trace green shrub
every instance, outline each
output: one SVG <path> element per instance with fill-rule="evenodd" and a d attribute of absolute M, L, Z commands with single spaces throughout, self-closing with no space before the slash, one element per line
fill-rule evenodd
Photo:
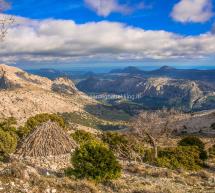
<path fill-rule="evenodd" d="M 115 154 L 122 159 L 126 159 L 130 161 L 134 160 L 137 161 L 137 159 L 142 162 L 142 158 L 144 154 L 144 144 L 141 143 L 143 142 L 138 141 L 138 140 L 135 136 L 131 135 L 121 134 L 117 132 L 106 132 L 102 134 L 102 141 L 108 145 L 111 150 L 115 152 Z"/>
<path fill-rule="evenodd" d="M 10 154 L 15 152 L 17 144 L 17 137 L 14 132 L 3 131 L 1 128 L 0 131 L 0 154 L 1 160 L 6 156 Z"/>
<path fill-rule="evenodd" d="M 116 149 L 119 145 L 123 144 L 127 144 L 129 142 L 128 138 L 124 135 L 120 134 L 116 132 L 106 132 L 102 134 L 102 141 L 106 143 L 110 146 L 111 149 Z"/>
<path fill-rule="evenodd" d="M 4 119 L 4 120 L 0 122 L 0 129 L 2 129 L 4 131 L 12 132 L 16 133 L 17 131 L 16 127 L 15 126 L 17 123 L 16 119 L 13 117 L 9 117 L 11 118 Z"/>
<path fill-rule="evenodd" d="M 91 141 L 96 140 L 96 136 L 94 134 L 81 130 L 80 130 L 76 131 L 77 132 L 71 134 L 72 138 L 79 144 L 82 145 L 86 143 L 93 142 Z"/>
<path fill-rule="evenodd" d="M 205 152 L 205 146 L 203 142 L 197 137 L 193 136 L 189 136 L 184 138 L 180 141 L 179 141 L 178 145 L 181 146 L 195 146 L 199 148 L 199 156 L 201 160 L 205 160 L 209 158 L 208 157 L 206 150 Z"/>
<path fill-rule="evenodd" d="M 18 131 L 18 135 L 22 138 L 26 136 L 35 128 L 41 124 L 45 122 L 50 121 L 58 123 L 60 127 L 65 128 L 65 123 L 63 118 L 56 114 L 51 114 L 46 113 L 42 114 L 39 114 L 33 117 L 30 117 L 27 121 L 24 126 L 19 127 Z"/>
<path fill-rule="evenodd" d="M 210 148 L 209 149 L 209 157 L 211 158 L 215 158 L 215 144 Z"/>
<path fill-rule="evenodd" d="M 172 169 L 178 169 L 193 170 L 197 170 L 201 168 L 201 161 L 199 158 L 199 149 L 196 147 L 186 146 L 188 147 L 184 147 L 180 146 L 182 147 L 171 148 L 167 148 L 159 151 L 158 157 L 156 162 L 158 166 L 162 167 L 166 167 Z"/>
<path fill-rule="evenodd" d="M 20 139 L 24 138 L 25 137 L 30 133 L 31 129 L 25 126 L 20 126 L 17 131 L 17 133 Z"/>
<path fill-rule="evenodd" d="M 208 155 L 207 151 L 203 150 L 200 150 L 199 158 L 204 161 L 208 159 Z"/>
<path fill-rule="evenodd" d="M 11 153 L 15 152 L 17 144 L 17 130 L 15 126 L 17 123 L 15 119 L 15 118 L 12 117 L 1 121 L 0 124 L 0 161 L 5 161 Z"/>
<path fill-rule="evenodd" d="M 186 137 L 179 141 L 178 145 L 181 146 L 197 146 L 198 148 L 203 150 L 205 147 L 204 143 L 197 137 L 193 136 L 190 136 Z"/>
<path fill-rule="evenodd" d="M 112 151 L 107 148 L 104 144 L 96 142 L 92 142 L 94 143 L 88 143 L 83 145 L 75 151 L 72 157 L 72 163 L 74 167 L 74 169 L 70 169 L 66 171 L 66 175 L 74 175 L 75 177 L 83 179 L 84 178 L 95 180 L 96 182 L 100 182 L 113 179 L 120 177 L 121 173 L 121 167 L 118 162 Z"/>

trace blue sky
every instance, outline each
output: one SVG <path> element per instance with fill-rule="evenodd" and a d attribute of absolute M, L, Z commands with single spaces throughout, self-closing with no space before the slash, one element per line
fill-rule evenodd
<path fill-rule="evenodd" d="M 215 20 L 215 0 L 107 0 L 18 0 L 10 0 L 11 4 L 11 8 L 4 13 L 10 14 L 17 18 L 17 22 L 9 30 L 8 37 L 3 44 L 9 53 L 13 53 L 3 57 L 3 61 L 14 64 L 34 64 L 40 66 L 44 64 L 60 65 L 81 64 L 92 65 L 92 63 L 127 65 L 132 63 L 139 64 L 155 64 L 164 63 L 182 65 L 214 65 L 215 51 L 213 44 L 215 44 L 214 26 Z M 12 39 L 16 44 L 13 48 Z M 106 38 L 110 38 L 110 43 Z M 53 41 L 58 42 L 53 45 Z"/>
<path fill-rule="evenodd" d="M 140 27 L 147 30 L 164 30 L 187 35 L 197 34 L 204 33 L 211 30 L 215 18 L 213 18 L 203 23 L 182 23 L 175 21 L 171 18 L 170 14 L 174 5 L 180 1 L 178 0 L 125 0 L 117 1 L 121 4 L 125 4 L 132 8 L 134 8 L 133 12 L 126 14 L 116 13 L 112 13 L 105 17 L 99 15 L 91 9 L 89 7 L 83 0 L 20 0 L 9 0 L 12 4 L 12 9 L 7 11 L 8 13 L 30 18 L 37 19 L 53 18 L 58 19 L 71 19 L 80 24 L 92 21 L 100 21 L 104 20 L 122 22 L 133 26 Z M 143 2 L 144 6 L 143 7 L 134 9 Z M 215 3 L 215 1 L 213 0 L 212 3 Z"/>

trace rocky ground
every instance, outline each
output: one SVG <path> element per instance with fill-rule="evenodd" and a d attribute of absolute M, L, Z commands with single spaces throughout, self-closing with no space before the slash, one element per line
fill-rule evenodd
<path fill-rule="evenodd" d="M 215 178 L 214 171 L 210 170 L 203 170 L 196 172 L 186 172 L 181 170 L 175 171 L 163 168 L 159 168 L 145 164 L 126 163 L 122 163 L 123 167 L 123 174 L 121 178 L 115 181 L 111 181 L 100 184 L 96 184 L 91 181 L 85 180 L 77 180 L 70 178 L 64 177 L 62 170 L 58 170 L 57 172 L 53 173 L 33 167 L 29 165 L 18 162 L 14 162 L 6 165 L 1 165 L 0 174 L 0 192 L 3 193 L 81 193 L 152 193 L 215 193 Z"/>

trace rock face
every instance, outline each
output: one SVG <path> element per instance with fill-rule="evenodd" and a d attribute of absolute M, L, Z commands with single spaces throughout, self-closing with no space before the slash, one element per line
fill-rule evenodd
<path fill-rule="evenodd" d="M 83 111 L 85 105 L 95 103 L 95 101 L 91 99 L 81 92 L 79 92 L 71 80 L 68 80 L 64 78 L 61 78 L 53 81 L 47 78 L 39 77 L 41 76 L 32 75 L 20 69 L 2 64 L 0 66 L 0 118 L 5 117 L 9 117 L 13 116 L 21 123 L 31 116 L 41 113 L 49 113 L 66 112 Z"/>
<path fill-rule="evenodd" d="M 75 95 L 73 94 L 78 93 L 78 91 L 74 84 L 71 80 L 64 78 L 59 78 L 55 80 L 52 85 L 52 90 L 56 92 L 63 93 L 71 95 Z"/>

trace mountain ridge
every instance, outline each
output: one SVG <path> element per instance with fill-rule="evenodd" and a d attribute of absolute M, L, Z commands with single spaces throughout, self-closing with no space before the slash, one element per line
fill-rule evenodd
<path fill-rule="evenodd" d="M 31 116 L 41 113 L 58 113 L 79 111 L 84 111 L 84 104 L 95 104 L 96 102 L 83 93 L 79 91 L 71 80 L 64 78 L 59 78 L 53 81 L 47 78 L 42 77 L 30 74 L 18 68 L 12 67 L 2 64 L 0 64 L 0 99 L 1 97 L 0 106 L 0 118 L 9 117 L 14 117 L 23 122 Z"/>

